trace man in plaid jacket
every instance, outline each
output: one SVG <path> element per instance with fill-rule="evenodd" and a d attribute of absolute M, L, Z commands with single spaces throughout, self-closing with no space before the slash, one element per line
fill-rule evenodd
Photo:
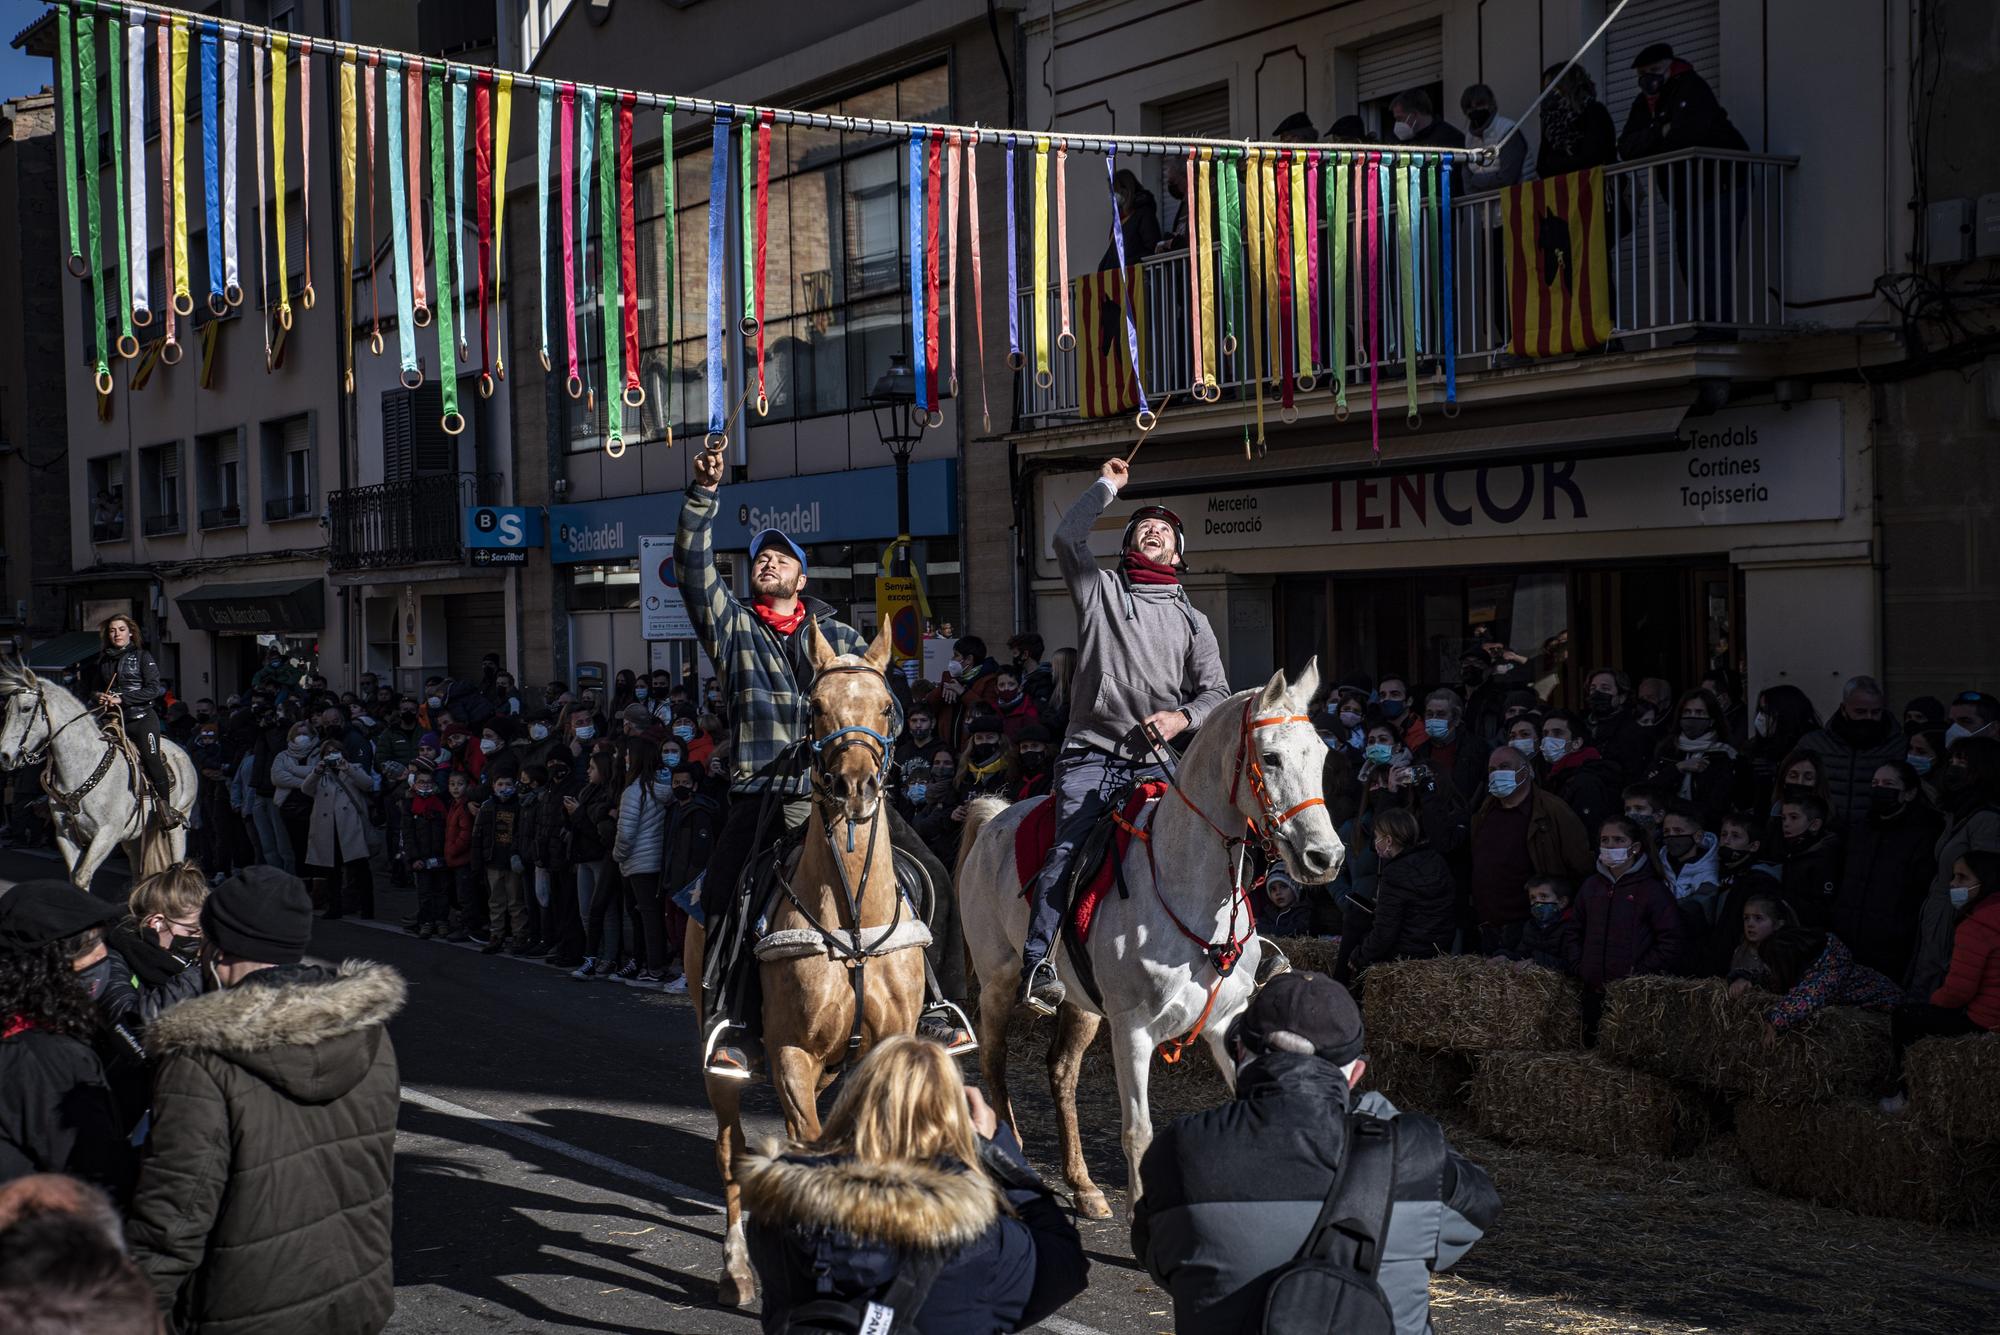
<path fill-rule="evenodd" d="M 750 545 L 752 603 L 744 604 L 723 584 L 715 567 L 712 534 L 724 464 L 721 453 L 702 452 L 694 460 L 694 485 L 687 490 L 676 536 L 676 577 L 696 633 L 721 677 L 732 733 L 729 809 L 705 873 L 701 902 L 709 953 L 704 980 L 714 1021 L 706 1062 L 710 1074 L 746 1080 L 754 1072 L 761 999 L 742 915 L 745 901 L 739 882 L 757 850 L 757 828 L 767 800 L 772 809 L 765 847 L 805 826 L 810 813 L 810 768 L 803 758 L 785 756 L 794 743 L 809 735 L 809 696 L 813 679 L 806 620 L 810 617 L 835 653 L 862 655 L 869 645 L 857 631 L 837 619 L 831 606 L 803 594 L 807 576 L 806 552 L 777 528 L 757 532 Z M 938 898 L 933 934 L 942 942 L 957 935 L 936 930 L 952 891 L 945 868 L 890 806 L 887 813 L 891 843 L 924 863 Z M 970 1042 L 951 1008 L 934 1004 L 921 1023 L 922 1030 L 954 1045 Z M 890 677 L 892 691 L 902 687 L 901 678 Z"/>

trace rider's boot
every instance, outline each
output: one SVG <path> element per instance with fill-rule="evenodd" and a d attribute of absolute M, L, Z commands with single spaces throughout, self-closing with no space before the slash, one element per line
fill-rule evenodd
<path fill-rule="evenodd" d="M 706 1074 L 719 1079 L 745 1081 L 754 1080 L 761 1058 L 759 1041 L 761 1008 L 749 991 L 757 981 L 747 976 L 756 966 L 753 958 L 746 962 L 729 961 L 717 987 L 707 994 L 714 997 L 714 1016 L 704 1043 L 703 1066 Z"/>
<path fill-rule="evenodd" d="M 918 1019 L 916 1029 L 918 1035 L 944 1045 L 949 1055 L 956 1056 L 975 1051 L 978 1043 L 969 1020 L 961 1008 L 942 996 L 927 959 L 925 966 L 926 1004 Z"/>
<path fill-rule="evenodd" d="M 1280 974 L 1290 971 L 1293 967 L 1289 959 L 1273 939 L 1260 934 L 1258 938 L 1261 948 L 1260 961 L 1254 982 L 1256 986 L 1261 987 Z"/>
<path fill-rule="evenodd" d="M 151 818 L 155 828 L 164 831 L 176 828 L 184 824 L 184 819 L 180 812 L 174 807 L 169 797 L 170 785 L 164 787 L 156 783 L 151 785 Z"/>
<path fill-rule="evenodd" d="M 1043 1016 L 1054 1016 L 1066 999 L 1066 988 L 1057 975 L 1055 964 L 1050 955 L 1044 955 L 1027 962 L 1024 967 L 1017 1002 L 1026 1006 L 1032 1013 Z"/>

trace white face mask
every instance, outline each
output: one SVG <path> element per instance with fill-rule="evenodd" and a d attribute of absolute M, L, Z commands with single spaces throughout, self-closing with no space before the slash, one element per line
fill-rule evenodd
<path fill-rule="evenodd" d="M 588 741 L 595 737 L 595 728 L 591 725 L 580 725 L 574 729 L 574 734 L 577 739 L 583 741 Z"/>
<path fill-rule="evenodd" d="M 1568 740 L 1560 737 L 1548 736 L 1541 739 L 1540 749 L 1544 757 L 1551 763 L 1559 760 L 1568 752 Z"/>
<path fill-rule="evenodd" d="M 543 724 L 537 723 L 530 726 L 529 732 L 532 740 L 539 741 L 544 739 L 548 736 L 549 728 Z"/>
<path fill-rule="evenodd" d="M 496 739 L 488 738 L 482 738 L 480 745 L 480 749 L 482 753 L 490 755 L 496 752 L 499 748 L 500 744 Z"/>
<path fill-rule="evenodd" d="M 1393 127 L 1393 133 L 1397 140 L 1406 142 L 1412 139 L 1416 133 L 1415 127 L 1406 122 L 1398 120 Z"/>
<path fill-rule="evenodd" d="M 1633 850 L 1625 847 L 1605 847 L 1600 849 L 1600 860 L 1609 868 L 1623 868 L 1631 858 Z"/>
<path fill-rule="evenodd" d="M 1755 714 L 1753 722 L 1753 729 L 1759 737 L 1770 737 L 1773 726 L 1773 721 L 1767 713 L 1760 711 Z"/>
<path fill-rule="evenodd" d="M 1969 729 L 1962 723 L 1954 722 L 1947 729 L 1945 739 L 1947 747 L 1961 740 L 1977 735 L 1973 730 Z"/>
<path fill-rule="evenodd" d="M 1513 738 L 1507 743 L 1523 756 L 1532 757 L 1535 753 L 1537 745 L 1536 740 L 1532 738 Z"/>

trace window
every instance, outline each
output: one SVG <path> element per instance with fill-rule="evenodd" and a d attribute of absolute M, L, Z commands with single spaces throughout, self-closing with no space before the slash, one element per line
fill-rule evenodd
<path fill-rule="evenodd" d="M 620 563 L 570 566 L 570 608 L 574 611 L 624 610 L 639 608 L 639 592 L 640 578 L 636 561 Z"/>
<path fill-rule="evenodd" d="M 196 439 L 199 524 L 204 530 L 239 526 L 243 525 L 241 456 L 242 452 L 242 434 L 240 428 L 202 435 Z"/>
<path fill-rule="evenodd" d="M 1393 145 L 1393 118 L 1390 108 L 1395 97 L 1404 91 L 1421 88 L 1429 94 L 1436 116 L 1444 119 L 1442 33 L 1441 24 L 1435 21 L 1371 42 L 1354 51 L 1355 86 L 1353 103 L 1370 131 Z"/>
<path fill-rule="evenodd" d="M 184 532 L 181 447 L 178 441 L 143 448 L 139 453 L 142 523 L 143 532 L 149 537 Z"/>
<path fill-rule="evenodd" d="M 456 442 L 442 430 L 442 391 L 434 378 L 429 378 L 415 390 L 399 388 L 382 393 L 384 480 L 388 482 L 407 481 L 416 476 L 456 472 Z"/>
<path fill-rule="evenodd" d="M 305 413 L 288 418 L 264 423 L 261 429 L 261 474 L 263 479 L 264 515 L 267 522 L 315 517 L 316 474 L 313 465 L 313 414 Z"/>
<path fill-rule="evenodd" d="M 88 464 L 88 474 L 92 495 L 91 527 L 93 542 L 111 542 L 123 540 L 126 535 L 125 502 L 126 460 L 122 453 L 91 459 Z"/>

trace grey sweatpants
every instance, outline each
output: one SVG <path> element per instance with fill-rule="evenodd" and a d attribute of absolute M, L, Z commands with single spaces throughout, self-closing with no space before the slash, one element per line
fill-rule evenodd
<path fill-rule="evenodd" d="M 1025 966 L 1030 968 L 1050 952 L 1066 908 L 1060 891 L 1075 852 L 1110 805 L 1121 801 L 1133 786 L 1145 780 L 1163 777 L 1164 771 L 1153 763 L 1120 761 L 1090 750 L 1066 750 L 1058 759 L 1051 783 L 1051 797 L 1056 805 L 1056 830 L 1052 846 L 1033 887 L 1029 927 L 1023 954 Z"/>

